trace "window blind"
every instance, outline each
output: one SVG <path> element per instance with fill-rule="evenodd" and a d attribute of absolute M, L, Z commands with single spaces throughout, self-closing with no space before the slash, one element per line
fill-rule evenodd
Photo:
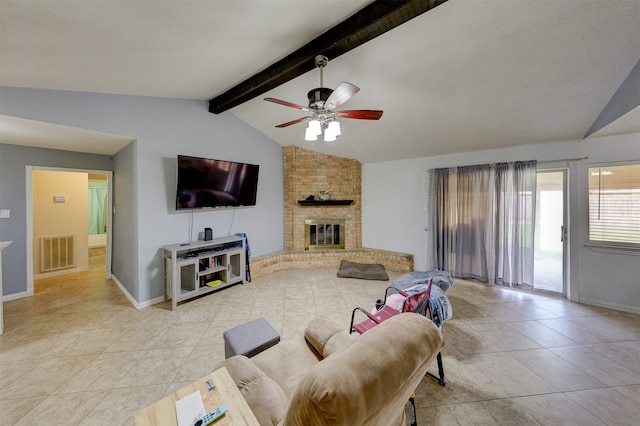
<path fill-rule="evenodd" d="M 599 167 L 589 167 L 589 241 L 602 242 L 640 244 L 640 164 Z"/>

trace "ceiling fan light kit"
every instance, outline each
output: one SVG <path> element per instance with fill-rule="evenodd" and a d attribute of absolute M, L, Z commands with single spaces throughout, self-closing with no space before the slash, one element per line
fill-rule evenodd
<path fill-rule="evenodd" d="M 337 135 L 329 131 L 329 129 L 326 129 L 324 135 L 324 141 L 327 142 L 332 142 L 336 140 L 337 136 Z"/>
<path fill-rule="evenodd" d="M 343 82 L 334 90 L 323 87 L 323 68 L 328 64 L 328 57 L 319 54 L 315 59 L 315 64 L 320 70 L 320 87 L 310 90 L 307 95 L 309 102 L 308 107 L 273 98 L 264 98 L 268 101 L 311 113 L 310 116 L 305 117 L 277 125 L 274 127 L 282 128 L 305 121 L 310 121 L 305 131 L 305 140 L 311 142 L 317 140 L 320 135 L 324 133 L 324 142 L 332 142 L 336 140 L 337 136 L 341 135 L 340 123 L 335 117 L 354 119 L 379 120 L 383 112 L 379 110 L 355 110 L 333 111 L 353 97 L 360 89 L 351 83 Z"/>
<path fill-rule="evenodd" d="M 305 131 L 305 140 L 309 142 L 316 141 L 318 137 L 318 135 L 309 127 L 307 127 Z"/>
<path fill-rule="evenodd" d="M 321 123 L 319 120 L 313 119 L 309 122 L 309 124 L 308 128 L 312 131 L 314 135 L 318 136 L 322 134 L 322 128 Z"/>
<path fill-rule="evenodd" d="M 337 136 L 341 135 L 341 131 L 340 122 L 338 121 L 333 121 L 329 123 L 328 127 L 328 131 L 330 131 L 336 135 Z"/>

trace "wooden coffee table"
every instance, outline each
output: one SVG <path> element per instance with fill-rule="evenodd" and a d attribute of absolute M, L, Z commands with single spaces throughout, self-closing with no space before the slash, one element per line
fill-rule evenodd
<path fill-rule="evenodd" d="M 176 408 L 176 401 L 196 391 L 200 391 L 205 411 L 210 412 L 223 403 L 227 404 L 228 409 L 225 415 L 212 424 L 216 426 L 233 425 L 242 425 L 259 426 L 258 421 L 233 381 L 226 368 L 222 367 L 208 375 L 166 397 L 152 405 L 136 413 L 134 420 L 135 426 L 165 426 L 172 426 L 177 425 Z M 210 381 L 215 385 L 215 389 L 208 391 L 206 381 Z"/>

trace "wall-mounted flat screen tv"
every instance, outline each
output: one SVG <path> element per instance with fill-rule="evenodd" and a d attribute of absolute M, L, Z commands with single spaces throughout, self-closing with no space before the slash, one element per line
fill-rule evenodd
<path fill-rule="evenodd" d="M 219 160 L 178 155 L 177 160 L 178 166 L 177 177 L 176 210 L 248 206 L 255 206 L 258 180 L 259 165 L 250 164 Z"/>

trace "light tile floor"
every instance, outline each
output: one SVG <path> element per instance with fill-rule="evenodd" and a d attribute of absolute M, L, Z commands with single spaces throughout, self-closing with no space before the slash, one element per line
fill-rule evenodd
<path fill-rule="evenodd" d="M 92 258 L 91 271 L 37 281 L 36 296 L 4 303 L 5 334 L 0 336 L 0 425 L 54 424 L 59 425 L 132 425 L 134 413 L 211 371 L 224 356 L 222 331 L 257 317 L 265 317 L 285 338 L 303 331 L 310 318 L 316 315 L 328 316 L 348 328 L 351 309 L 356 306 L 371 307 L 390 282 L 337 279 L 335 270 L 323 269 L 282 271 L 182 304 L 173 312 L 168 302 L 136 311 L 113 282 L 104 279 L 103 258 Z M 450 293 L 455 316 L 442 326 L 446 342 L 443 358 L 447 382 L 445 388 L 426 377 L 416 391 L 418 425 L 603 425 L 640 425 L 640 316 L 568 302 L 560 298 L 506 289 L 458 279 Z M 392 280 L 400 274 L 390 272 Z"/>

